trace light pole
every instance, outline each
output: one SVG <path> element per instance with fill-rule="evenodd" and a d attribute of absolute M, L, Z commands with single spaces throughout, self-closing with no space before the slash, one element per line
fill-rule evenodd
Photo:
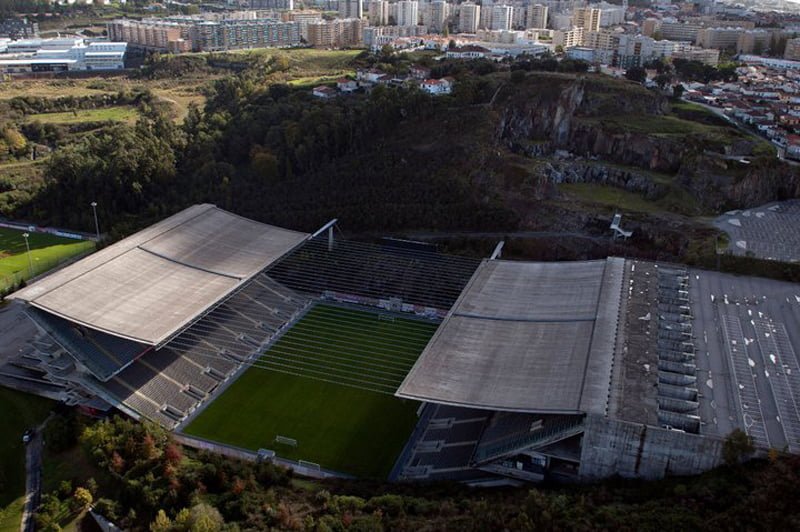
<path fill-rule="evenodd" d="M 29 238 L 30 234 L 26 232 L 22 234 L 22 235 L 25 241 L 29 263 L 29 271 L 31 279 L 34 275 L 33 272 L 33 268 L 28 238 Z"/>
<path fill-rule="evenodd" d="M 93 210 L 94 219 L 96 231 L 96 240 L 99 245 L 100 235 L 99 226 L 96 208 L 98 203 L 94 201 L 90 204 Z"/>

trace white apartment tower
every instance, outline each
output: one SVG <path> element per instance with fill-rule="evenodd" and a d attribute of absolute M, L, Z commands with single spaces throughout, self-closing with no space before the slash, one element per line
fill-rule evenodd
<path fill-rule="evenodd" d="M 512 30 L 513 11 L 513 7 L 506 5 L 493 5 L 491 13 L 490 29 L 495 30 Z"/>
<path fill-rule="evenodd" d="M 573 27 L 583 28 L 586 31 L 600 31 L 601 14 L 601 9 L 585 7 L 587 8 L 576 8 L 573 12 Z"/>
<path fill-rule="evenodd" d="M 465 33 L 478 33 L 481 7 L 472 2 L 465 2 L 460 5 L 459 18 L 459 31 Z"/>
<path fill-rule="evenodd" d="M 361 19 L 363 16 L 363 0 L 339 0 L 339 17 L 345 19 L 352 19 L 350 18 Z"/>
<path fill-rule="evenodd" d="M 389 2 L 386 0 L 372 0 L 368 6 L 369 21 L 372 26 L 384 26 L 389 24 Z"/>
<path fill-rule="evenodd" d="M 444 30 L 449 14 L 449 9 L 450 5 L 444 0 L 435 0 L 424 6 L 423 19 L 423 23 L 433 32 L 441 32 Z"/>
<path fill-rule="evenodd" d="M 549 7 L 541 4 L 533 4 L 528 6 L 526 24 L 526 28 L 542 29 L 547 28 L 548 17 L 549 13 Z"/>
<path fill-rule="evenodd" d="M 415 0 L 402 0 L 397 3 L 397 26 L 417 26 L 419 17 L 418 10 L 418 2 Z"/>

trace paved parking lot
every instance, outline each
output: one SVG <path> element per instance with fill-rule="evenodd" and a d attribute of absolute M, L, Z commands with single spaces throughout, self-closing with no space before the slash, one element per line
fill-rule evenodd
<path fill-rule="evenodd" d="M 782 202 L 770 203 L 754 209 L 729 211 L 716 219 L 714 225 L 728 234 L 730 239 L 729 251 L 738 255 L 745 255 L 749 253 L 756 257 L 787 262 L 800 262 L 800 200 L 790 200 Z"/>
<path fill-rule="evenodd" d="M 698 383 L 703 433 L 725 436 L 735 427 L 745 428 L 757 445 L 800 452 L 800 320 L 800 285 L 752 277 L 744 277 L 691 269 L 690 287 L 697 349 Z"/>

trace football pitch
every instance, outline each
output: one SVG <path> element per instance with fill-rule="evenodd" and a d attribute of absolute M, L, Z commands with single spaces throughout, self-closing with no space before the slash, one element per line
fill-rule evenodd
<path fill-rule="evenodd" d="M 4 228 L 0 228 L 0 290 L 4 289 L 17 283 L 20 278 L 28 279 L 32 268 L 34 275 L 41 274 L 54 267 L 64 260 L 70 257 L 88 250 L 94 249 L 95 243 L 91 241 L 83 241 L 60 237 L 44 233 L 30 233 L 29 242 L 31 252 L 29 260 L 23 235 L 23 231 Z"/>
<path fill-rule="evenodd" d="M 386 478 L 416 422 L 417 402 L 396 399 L 393 394 L 437 328 L 437 323 L 412 319 L 371 310 L 358 310 L 319 303 L 281 337 L 260 359 L 186 427 L 185 433 L 254 450 L 261 448 L 273 449 L 280 457 L 317 463 L 326 468 L 363 477 Z M 297 447 L 275 442 L 276 435 L 297 440 Z"/>

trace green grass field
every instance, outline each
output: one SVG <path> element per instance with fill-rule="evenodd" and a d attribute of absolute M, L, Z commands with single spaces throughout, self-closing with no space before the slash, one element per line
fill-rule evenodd
<path fill-rule="evenodd" d="M 94 249 L 95 244 L 91 241 L 80 241 L 42 233 L 30 233 L 29 241 L 34 274 L 38 275 L 54 267 L 61 262 L 72 256 Z M 8 287 L 10 283 L 14 283 L 21 277 L 26 279 L 30 278 L 30 266 L 22 231 L 4 228 L 0 228 L 0 290 Z"/>
<path fill-rule="evenodd" d="M 115 106 L 113 107 L 94 109 L 81 109 L 72 111 L 53 113 L 32 114 L 26 116 L 26 121 L 31 122 L 38 121 L 43 123 L 64 124 L 74 124 L 90 122 L 103 122 L 107 121 L 116 122 L 134 122 L 138 116 L 137 110 L 128 106 Z"/>
<path fill-rule="evenodd" d="M 24 445 L 21 440 L 23 432 L 28 428 L 41 423 L 47 416 L 54 403 L 46 399 L 0 387 L 0 448 L 0 530 L 18 530 L 20 522 L 25 485 L 25 462 Z"/>
<path fill-rule="evenodd" d="M 416 422 L 417 403 L 395 398 L 392 394 L 424 348 L 438 325 L 432 323 L 397 317 L 390 321 L 379 319 L 375 312 L 348 309 L 327 305 L 317 305 L 275 343 L 254 366 L 247 371 L 186 428 L 185 433 L 251 449 L 266 448 L 275 450 L 281 457 L 312 461 L 326 468 L 371 478 L 386 478 Z M 298 440 L 298 448 L 274 443 L 277 434 Z"/>

